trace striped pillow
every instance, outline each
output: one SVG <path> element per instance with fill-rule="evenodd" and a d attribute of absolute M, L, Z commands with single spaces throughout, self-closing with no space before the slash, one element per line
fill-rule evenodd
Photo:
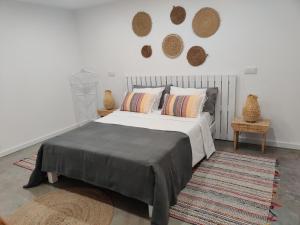
<path fill-rule="evenodd" d="M 151 110 L 154 103 L 155 97 L 155 95 L 143 93 L 140 93 L 128 92 L 125 97 L 121 106 L 121 111 L 126 111 L 144 113 L 149 113 L 150 109 Z"/>
<path fill-rule="evenodd" d="M 187 117 L 194 118 L 198 116 L 201 104 L 204 100 L 205 99 L 205 95 L 196 95 L 182 96 L 170 95 L 166 95 L 164 105 L 161 114 L 164 115 L 168 115 L 180 117 Z"/>

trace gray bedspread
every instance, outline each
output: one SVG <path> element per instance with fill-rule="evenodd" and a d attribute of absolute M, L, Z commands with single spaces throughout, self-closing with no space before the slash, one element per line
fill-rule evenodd
<path fill-rule="evenodd" d="M 115 191 L 129 197 L 137 199 L 153 206 L 153 213 L 151 221 L 151 225 L 168 225 L 169 209 L 170 205 L 176 204 L 178 194 L 185 186 L 190 179 L 192 174 L 192 152 L 189 137 L 185 134 L 179 132 L 155 130 L 117 125 L 92 122 L 84 126 L 51 139 L 43 143 L 38 153 L 36 167 L 31 176 L 29 182 L 24 188 L 36 186 L 45 180 L 46 176 L 46 172 L 54 172 L 72 178 L 81 180 L 94 185 Z"/>

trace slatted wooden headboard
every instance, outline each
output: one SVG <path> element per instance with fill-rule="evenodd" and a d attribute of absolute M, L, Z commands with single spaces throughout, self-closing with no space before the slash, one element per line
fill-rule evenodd
<path fill-rule="evenodd" d="M 233 140 L 233 132 L 231 126 L 231 122 L 235 116 L 236 94 L 236 75 L 208 75 L 178 76 L 160 76 L 152 75 L 150 76 L 126 76 L 126 85 L 127 90 L 132 90 L 133 85 L 158 86 L 169 84 L 180 87 L 202 88 L 213 87 L 218 87 L 219 91 L 216 106 L 215 117 L 216 129 L 215 138 L 225 140 Z"/>

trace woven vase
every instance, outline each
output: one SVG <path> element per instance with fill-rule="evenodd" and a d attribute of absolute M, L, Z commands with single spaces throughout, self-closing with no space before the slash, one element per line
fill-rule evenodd
<path fill-rule="evenodd" d="M 243 116 L 245 121 L 247 122 L 251 122 L 253 123 L 258 121 L 260 117 L 261 113 L 260 111 L 260 107 L 258 101 L 258 97 L 255 95 L 249 95 L 247 98 L 245 105 L 243 109 Z"/>
<path fill-rule="evenodd" d="M 105 109 L 110 110 L 114 109 L 115 105 L 115 103 L 114 99 L 112 95 L 112 91 L 110 90 L 106 90 L 104 93 L 103 104 L 105 108 Z"/>

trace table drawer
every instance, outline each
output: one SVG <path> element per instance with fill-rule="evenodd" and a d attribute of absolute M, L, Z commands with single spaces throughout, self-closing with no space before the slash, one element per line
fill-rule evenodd
<path fill-rule="evenodd" d="M 265 133 L 267 131 L 268 127 L 261 126 L 257 126 L 254 124 L 232 124 L 232 126 L 233 130 L 237 131 L 246 132 L 261 133 Z"/>

